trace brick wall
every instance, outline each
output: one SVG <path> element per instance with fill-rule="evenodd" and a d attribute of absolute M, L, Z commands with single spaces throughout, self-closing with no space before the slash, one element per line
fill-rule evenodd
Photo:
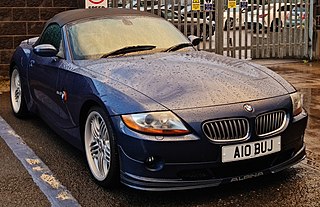
<path fill-rule="evenodd" d="M 56 14 L 62 11 L 83 7 L 84 0 L 0 0 L 0 76 L 8 76 L 9 65 L 12 54 L 14 50 L 19 44 L 23 40 L 33 37 L 38 36 L 41 32 L 46 21 Z"/>

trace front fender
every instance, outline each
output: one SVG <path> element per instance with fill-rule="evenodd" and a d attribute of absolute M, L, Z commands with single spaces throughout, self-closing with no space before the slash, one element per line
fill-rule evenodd
<path fill-rule="evenodd" d="M 11 59 L 10 69 L 9 73 L 10 77 L 14 66 L 18 68 L 20 76 L 21 85 L 24 92 L 24 97 L 29 111 L 31 109 L 32 105 L 32 100 L 29 87 L 28 78 L 28 72 L 29 64 L 31 53 L 31 48 L 33 47 L 27 48 L 23 48 L 20 44 L 16 49 Z"/>

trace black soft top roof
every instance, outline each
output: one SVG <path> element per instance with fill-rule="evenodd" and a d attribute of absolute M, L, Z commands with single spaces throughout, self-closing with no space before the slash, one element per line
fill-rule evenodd
<path fill-rule="evenodd" d="M 55 22 L 62 26 L 68 23 L 82 19 L 95 18 L 113 16 L 148 16 L 157 17 L 157 16 L 150 13 L 138 11 L 137 10 L 120 8 L 95 8 L 93 9 L 80 9 L 70 10 L 56 14 L 54 17 L 49 20 L 48 19 L 47 25 Z"/>

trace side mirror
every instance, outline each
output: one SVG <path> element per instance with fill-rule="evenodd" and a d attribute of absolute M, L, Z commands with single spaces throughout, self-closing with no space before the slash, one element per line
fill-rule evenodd
<path fill-rule="evenodd" d="M 193 46 L 196 46 L 200 44 L 201 40 L 201 38 L 193 35 L 189 35 L 188 38 L 190 42 L 191 42 Z"/>
<path fill-rule="evenodd" d="M 57 55 L 58 51 L 53 45 L 49 44 L 40 44 L 42 45 L 38 45 L 33 48 L 33 52 L 38 55 L 44 57 L 55 57 Z"/>

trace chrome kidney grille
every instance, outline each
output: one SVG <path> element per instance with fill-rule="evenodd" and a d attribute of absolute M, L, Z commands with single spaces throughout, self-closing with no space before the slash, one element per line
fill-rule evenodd
<path fill-rule="evenodd" d="M 243 118 L 232 118 L 228 119 L 218 120 L 209 121 L 203 124 L 202 128 L 205 135 L 210 139 L 217 142 L 236 141 L 244 140 L 244 139 L 248 138 L 249 134 L 249 123 L 247 119 Z"/>
<path fill-rule="evenodd" d="M 286 126 L 287 120 L 285 111 L 281 110 L 281 111 L 270 112 L 268 113 L 262 114 L 257 117 L 255 122 L 256 134 L 259 136 L 266 136 L 271 134 L 276 133 L 282 130 Z"/>
<path fill-rule="evenodd" d="M 250 126 L 249 121 L 245 118 L 230 118 L 228 119 L 214 120 L 205 122 L 202 126 L 202 129 L 206 137 L 213 141 L 218 142 L 231 142 L 244 140 L 249 137 L 250 130 Z M 281 131 L 286 127 L 288 122 L 286 113 L 282 110 L 278 111 L 270 112 L 259 115 L 255 118 L 255 134 L 261 137 L 266 136 L 277 133 Z"/>

